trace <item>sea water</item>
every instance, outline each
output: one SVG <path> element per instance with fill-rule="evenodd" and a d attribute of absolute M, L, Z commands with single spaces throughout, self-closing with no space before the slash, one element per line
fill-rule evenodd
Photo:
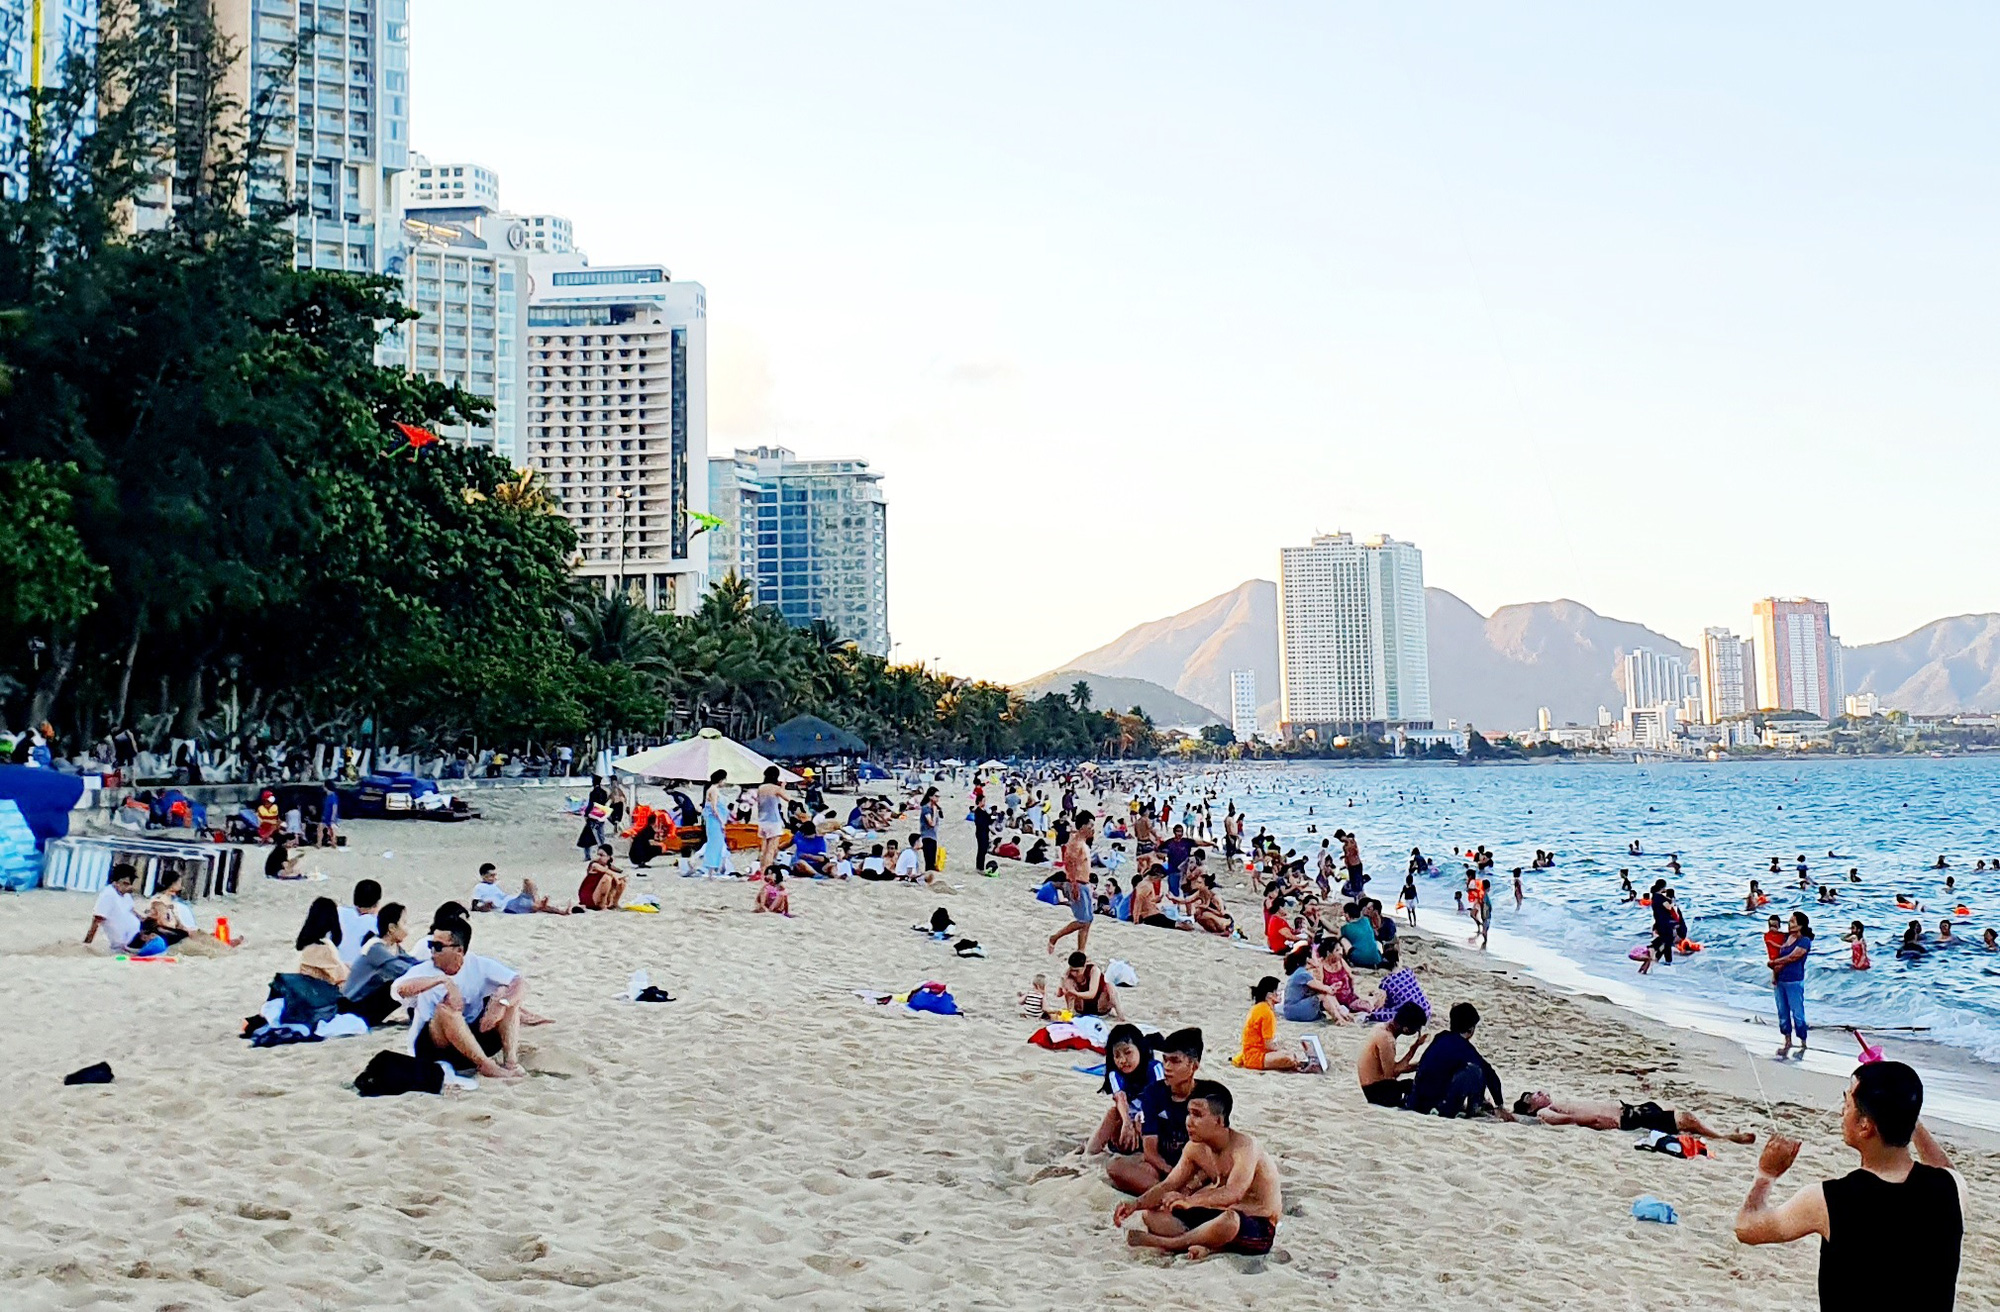
<path fill-rule="evenodd" d="M 1816 1047 L 1830 1045 L 1834 1026 L 1902 1030 L 2000 1063 L 2000 955 L 1978 946 L 1982 929 L 2000 924 L 2000 803 L 2000 758 L 1923 758 L 1643 764 L 1556 763 L 1475 767 L 1420 765 L 1357 768 L 1317 764 L 1229 769 L 1214 778 L 1222 799 L 1234 799 L 1255 832 L 1259 824 L 1316 868 L 1319 845 L 1341 827 L 1359 834 L 1371 894 L 1393 908 L 1413 846 L 1436 863 L 1438 873 L 1420 878 L 1419 920 L 1434 932 L 1470 932 L 1453 903 L 1464 869 L 1452 853 L 1485 844 L 1493 853 L 1494 932 L 1559 957 L 1587 977 L 1634 985 L 1666 1011 L 1678 1004 L 1766 1013 L 1772 1010 L 1764 935 L 1767 915 L 1804 911 L 1816 934 L 1805 983 Z M 1638 979 L 1629 951 L 1651 939 L 1650 910 L 1621 900 L 1621 869 L 1643 895 L 1661 877 L 1673 887 L 1699 951 Z M 1921 921 L 1928 947 L 1947 918 L 1961 944 L 1905 962 L 1895 952 L 1907 923 Z M 1873 968 L 1855 971 L 1841 937 L 1857 919 L 1865 925 Z M 1752 878 L 1771 901 L 1752 914 L 1743 903 Z M 1530 869 L 1536 848 L 1555 852 L 1554 869 Z M 1511 871 L 1521 866 L 1526 900 L 1515 909 Z M 1803 854 L 1815 887 L 1799 888 L 1795 862 Z M 1817 901 L 1821 880 L 1837 889 L 1836 905 Z M 1922 903 L 1921 913 L 1896 908 L 1898 893 Z"/>

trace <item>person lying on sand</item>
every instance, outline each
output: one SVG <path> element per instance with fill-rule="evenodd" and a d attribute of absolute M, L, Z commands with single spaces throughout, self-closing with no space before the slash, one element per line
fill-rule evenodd
<path fill-rule="evenodd" d="M 1411 1090 L 1412 1080 L 1399 1078 L 1417 1070 L 1419 1053 L 1429 1038 L 1421 1033 L 1429 1019 L 1422 1007 L 1414 1003 L 1403 1003 L 1391 1020 L 1370 1032 L 1357 1061 L 1357 1077 L 1365 1100 L 1372 1106 L 1400 1107 Z M 1395 1040 L 1415 1036 L 1415 1040 L 1400 1057 L 1396 1053 Z"/>
<path fill-rule="evenodd" d="M 524 1074 L 518 1062 L 518 1032 L 523 1019 L 518 1005 L 525 993 L 525 981 L 518 973 L 492 958 L 470 954 L 471 923 L 453 918 L 434 928 L 429 937 L 430 961 L 411 967 L 391 986 L 394 997 L 413 1006 L 412 1052 L 421 1061 L 437 1060 L 493 1078 L 518 1078 Z"/>
<path fill-rule="evenodd" d="M 508 895 L 499 883 L 497 867 L 492 863 L 483 863 L 479 870 L 479 881 L 473 889 L 469 899 L 471 911 L 475 913 L 502 911 L 509 899 Z"/>
<path fill-rule="evenodd" d="M 1114 1224 L 1121 1227 L 1136 1214 L 1145 1228 L 1126 1232 L 1130 1246 L 1185 1253 L 1196 1262 L 1216 1252 L 1262 1255 L 1271 1251 L 1283 1205 L 1278 1169 L 1254 1138 L 1230 1127 L 1233 1099 L 1225 1087 L 1214 1081 L 1198 1082 L 1187 1105 L 1188 1142 L 1179 1162 L 1164 1180 L 1136 1199 L 1121 1203 L 1114 1212 Z"/>
<path fill-rule="evenodd" d="M 1075 951 L 1068 956 L 1068 967 L 1057 987 L 1064 1007 L 1079 1016 L 1097 1016 L 1108 1015 L 1124 1021 L 1114 986 L 1097 966 L 1090 962 L 1083 951 Z"/>
<path fill-rule="evenodd" d="M 505 914 L 532 914 L 537 913 L 563 915 L 572 914 L 573 908 L 569 903 L 553 900 L 539 892 L 532 879 L 523 877 L 521 891 L 507 901 L 502 909 Z"/>
<path fill-rule="evenodd" d="M 1755 1143 L 1756 1135 L 1747 1132 L 1733 1133 L 1712 1128 L 1692 1113 L 1666 1109 L 1651 1101 L 1635 1105 L 1618 1102 L 1591 1102 L 1558 1100 L 1543 1090 L 1523 1094 L 1515 1103 L 1514 1112 L 1521 1117 L 1533 1117 L 1550 1126 L 1572 1125 L 1595 1130 L 1654 1131 L 1667 1134 L 1686 1133 L 1742 1144 Z"/>

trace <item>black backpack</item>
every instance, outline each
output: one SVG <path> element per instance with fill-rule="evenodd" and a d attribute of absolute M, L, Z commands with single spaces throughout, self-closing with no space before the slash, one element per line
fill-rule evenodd
<path fill-rule="evenodd" d="M 424 1061 L 402 1052 L 386 1050 L 376 1054 L 354 1080 L 354 1086 L 359 1096 L 368 1097 L 398 1095 L 411 1092 L 440 1093 L 443 1085 L 444 1073 L 440 1064 L 434 1061 Z"/>

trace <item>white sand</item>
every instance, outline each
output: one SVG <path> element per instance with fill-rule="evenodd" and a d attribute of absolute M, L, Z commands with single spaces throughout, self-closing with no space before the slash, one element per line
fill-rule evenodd
<path fill-rule="evenodd" d="M 1337 1072 L 1325 1079 L 1230 1069 L 1252 979 L 1277 970 L 1270 956 L 1203 937 L 1100 921 L 1090 951 L 1134 962 L 1142 984 L 1123 995 L 1128 1014 L 1163 1027 L 1202 1025 L 1211 1055 L 1202 1069 L 1237 1093 L 1237 1121 L 1277 1157 L 1288 1207 L 1273 1257 L 1189 1264 L 1130 1253 L 1108 1222 L 1118 1197 L 1076 1150 L 1103 1112 L 1095 1081 L 1070 1070 L 1091 1056 L 1032 1049 L 1014 1009 L 1063 914 L 1031 901 L 1024 867 L 992 880 L 972 875 L 963 825 L 946 836 L 957 893 L 875 884 L 794 884 L 795 920 L 752 915 L 750 887 L 660 875 L 633 883 L 662 897 L 664 915 L 477 917 L 475 947 L 526 972 L 532 1006 L 558 1023 L 526 1032 L 527 1080 L 458 1096 L 360 1100 L 345 1085 L 377 1049 L 405 1043 L 405 1032 L 257 1052 L 235 1036 L 289 950 L 308 900 L 373 875 L 421 928 L 439 900 L 466 897 L 480 860 L 573 896 L 575 824 L 547 792 L 482 798 L 488 818 L 477 823 L 351 822 L 349 853 L 315 860 L 330 882 L 282 885 L 255 879 L 222 908 L 253 944 L 227 957 L 133 966 L 79 945 L 90 899 L 51 891 L 0 899 L 0 1096 L 15 1113 L 0 1139 L 0 1308 L 932 1308 L 1413 1306 L 1435 1308 L 1809 1307 L 1817 1246 L 1746 1250 L 1730 1234 L 1756 1150 L 1719 1145 L 1720 1160 L 1686 1163 L 1633 1151 L 1631 1135 L 1437 1120 L 1365 1108 L 1351 1074 L 1357 1031 L 1321 1028 Z M 1475 999 L 1487 1018 L 1478 1039 L 1513 1092 L 1528 1086 L 1685 1106 L 1714 1121 L 1765 1129 L 1737 1052 L 1497 975 L 1424 944 L 1412 950 L 1434 1003 Z M 2000 1308 L 2000 1253 L 1983 1214 L 2000 1194 L 2000 1155 L 1946 1132 L 1975 1193 L 1959 1306 Z M 1847 1171 L 1831 1086 L 1779 1071 L 1780 1120 L 1808 1140 L 1797 1180 Z M 853 988 L 903 989 L 929 977 L 949 982 L 968 1018 L 911 1017 L 858 1002 Z M 965 961 L 907 928 L 943 902 L 989 957 Z M 623 1002 L 625 978 L 640 967 L 682 1000 L 652 1007 Z M 1650 1191 L 1681 1210 L 1675 1228 L 1633 1222 L 1629 1204 Z M 118 1071 L 109 1087 L 62 1088 L 62 1074 L 104 1058 Z"/>

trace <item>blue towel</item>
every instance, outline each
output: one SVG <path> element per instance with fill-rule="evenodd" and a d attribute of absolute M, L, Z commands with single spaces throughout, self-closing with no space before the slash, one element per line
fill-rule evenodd
<path fill-rule="evenodd" d="M 1106 1067 L 1101 1063 L 1093 1066 L 1073 1065 L 1072 1070 L 1093 1077 L 1101 1078 L 1105 1075 Z"/>
<path fill-rule="evenodd" d="M 1632 1204 L 1632 1214 L 1636 1219 L 1666 1224 L 1676 1224 L 1678 1219 L 1675 1209 L 1669 1204 L 1650 1195 L 1644 1195 Z"/>

